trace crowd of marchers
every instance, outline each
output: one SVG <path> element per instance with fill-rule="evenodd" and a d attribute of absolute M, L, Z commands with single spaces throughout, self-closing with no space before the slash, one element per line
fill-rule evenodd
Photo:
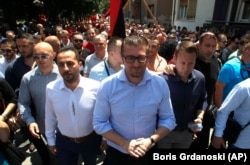
<path fill-rule="evenodd" d="M 150 158 L 150 150 L 161 149 L 250 149 L 250 128 L 247 124 L 250 120 L 250 82 L 250 32 L 241 36 L 218 33 L 200 28 L 189 30 L 185 27 L 165 26 L 150 24 L 125 23 L 126 38 L 110 35 L 110 25 L 107 21 L 97 25 L 72 23 L 49 26 L 39 23 L 32 26 L 19 26 L 18 32 L 7 28 L 0 37 L 0 104 L 1 144 L 9 140 L 18 147 L 20 143 L 15 138 L 16 130 L 11 129 L 6 124 L 14 112 L 24 124 L 20 126 L 19 131 L 23 133 L 23 138 L 30 140 L 29 148 L 31 152 L 36 149 L 44 165 L 55 163 L 62 165 L 77 164 L 80 156 L 85 165 L 95 165 L 97 157 L 100 153 L 105 153 L 104 165 L 130 164 L 139 165 L 148 165 Z M 242 131 L 235 142 L 229 144 L 223 137 L 223 132 L 226 126 L 227 119 L 233 111 L 233 118 L 243 127 L 247 125 Z M 210 111 L 215 105 L 218 110 L 215 118 Z M 8 162 L 4 154 L 0 154 L 2 161 Z"/>

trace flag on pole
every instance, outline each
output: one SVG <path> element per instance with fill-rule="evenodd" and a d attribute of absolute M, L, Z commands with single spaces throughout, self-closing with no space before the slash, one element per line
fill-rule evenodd
<path fill-rule="evenodd" d="M 124 38 L 126 37 L 125 32 L 125 25 L 123 13 L 123 6 L 126 4 L 127 0 L 110 0 L 110 21 L 111 31 L 110 36 L 118 36 Z"/>

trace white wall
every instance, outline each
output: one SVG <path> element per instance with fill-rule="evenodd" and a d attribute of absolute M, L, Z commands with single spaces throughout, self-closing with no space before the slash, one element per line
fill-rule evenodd
<path fill-rule="evenodd" d="M 213 12 L 214 8 L 215 0 L 197 0 L 197 2 L 196 15 L 195 20 L 177 20 L 177 15 L 179 3 L 179 0 L 178 0 L 176 4 L 176 13 L 175 18 L 174 25 L 183 27 L 183 26 L 187 27 L 188 30 L 195 30 L 195 27 L 198 26 L 202 27 L 205 22 L 206 24 L 206 21 L 211 21 L 213 16 Z"/>

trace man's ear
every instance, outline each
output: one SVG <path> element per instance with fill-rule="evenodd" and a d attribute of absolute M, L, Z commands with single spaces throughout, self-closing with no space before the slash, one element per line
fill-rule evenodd
<path fill-rule="evenodd" d="M 53 59 L 57 59 L 56 58 L 57 53 L 53 51 L 52 53 L 53 57 Z"/>
<path fill-rule="evenodd" d="M 177 57 L 176 53 L 174 53 L 173 58 L 176 62 L 177 59 Z"/>
<path fill-rule="evenodd" d="M 79 65 L 81 68 L 82 65 L 82 61 L 79 61 Z"/>
<path fill-rule="evenodd" d="M 197 48 L 200 48 L 200 43 L 198 43 L 196 44 Z"/>

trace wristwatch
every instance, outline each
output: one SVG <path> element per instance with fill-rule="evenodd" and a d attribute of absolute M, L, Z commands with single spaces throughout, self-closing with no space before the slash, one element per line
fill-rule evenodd
<path fill-rule="evenodd" d="M 151 142 L 151 146 L 152 148 L 155 144 L 155 140 L 151 137 L 149 137 L 149 138 Z"/>

